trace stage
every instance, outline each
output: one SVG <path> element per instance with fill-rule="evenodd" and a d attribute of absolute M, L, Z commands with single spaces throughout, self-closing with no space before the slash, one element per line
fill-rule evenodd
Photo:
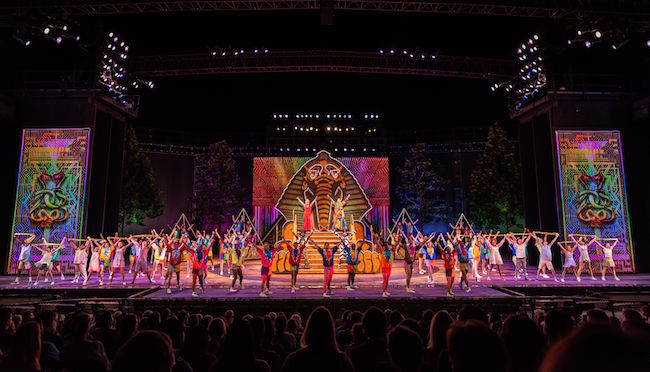
<path fill-rule="evenodd" d="M 86 286 L 72 283 L 69 274 L 63 282 L 55 275 L 55 284 L 41 282 L 35 287 L 27 282 L 27 276 L 22 276 L 20 285 L 12 284 L 14 276 L 0 277 L 0 305 L 23 308 L 92 309 L 101 308 L 143 310 L 157 308 L 184 308 L 216 313 L 231 309 L 244 312 L 259 313 L 279 308 L 288 311 L 308 311 L 314 307 L 323 304 L 334 310 L 347 309 L 364 309 L 371 305 L 405 308 L 417 314 L 426 308 L 456 310 L 469 303 L 485 306 L 495 311 L 531 311 L 538 307 L 546 309 L 561 307 L 569 311 L 579 312 L 594 307 L 615 310 L 620 307 L 650 302 L 650 274 L 620 274 L 621 281 L 615 281 L 609 274 L 606 281 L 601 281 L 599 272 L 595 281 L 584 275 L 581 282 L 575 281 L 575 276 L 566 274 L 565 282 L 555 282 L 552 277 L 535 280 L 536 267 L 528 266 L 529 280 L 514 280 L 512 264 L 503 268 L 504 279 L 500 279 L 497 272 L 492 272 L 492 280 L 470 278 L 471 292 L 459 289 L 457 271 L 451 298 L 446 295 L 446 281 L 440 260 L 434 271 L 434 284 L 427 283 L 427 275 L 422 275 L 416 270 L 411 281 L 416 293 L 405 292 L 405 276 L 401 261 L 395 263 L 389 286 L 390 297 L 381 297 L 381 274 L 357 274 L 355 283 L 359 288 L 351 292 L 346 289 L 347 275 L 338 274 L 333 277 L 331 298 L 323 298 L 323 277 L 318 274 L 301 274 L 298 278 L 299 290 L 292 294 L 289 285 L 289 274 L 272 275 L 271 287 L 272 293 L 266 297 L 260 297 L 259 261 L 250 261 L 245 264 L 243 287 L 233 294 L 229 291 L 231 281 L 226 273 L 219 275 L 219 267 L 215 266 L 215 271 L 209 271 L 205 293 L 197 288 L 198 298 L 191 295 L 191 278 L 187 278 L 185 271 L 181 274 L 182 288 L 179 292 L 173 280 L 170 294 L 158 274 L 154 284 L 149 284 L 145 277 L 137 278 L 135 284 L 122 285 L 119 272 L 112 285 L 108 285 L 108 274 L 104 276 L 104 285 L 100 286 L 95 275 Z"/>

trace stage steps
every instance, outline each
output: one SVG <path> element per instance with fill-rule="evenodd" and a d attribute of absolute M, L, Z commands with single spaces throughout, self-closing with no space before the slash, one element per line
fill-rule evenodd
<path fill-rule="evenodd" d="M 304 263 L 301 267 L 301 273 L 323 273 L 322 257 L 313 244 L 308 244 L 305 249 L 305 254 L 309 262 L 309 268 L 305 268 Z M 314 231 L 310 239 L 321 247 L 324 247 L 325 243 L 329 243 L 332 248 L 340 243 L 340 239 L 334 232 L 322 231 Z M 347 265 L 345 261 L 340 261 L 340 266 L 339 263 L 340 251 L 337 251 L 334 259 L 334 274 L 340 274 L 347 273 Z"/>

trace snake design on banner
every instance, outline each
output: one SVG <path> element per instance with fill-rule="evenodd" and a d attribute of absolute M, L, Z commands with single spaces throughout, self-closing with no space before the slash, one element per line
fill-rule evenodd
<path fill-rule="evenodd" d="M 37 178 L 37 182 L 32 183 L 34 191 L 33 198 L 34 202 L 30 208 L 29 218 L 33 223 L 38 224 L 43 228 L 51 228 L 53 224 L 63 222 L 69 218 L 69 212 L 67 206 L 68 201 L 65 193 L 61 188 L 65 181 L 66 177 L 63 172 L 59 172 L 52 175 L 45 173 L 40 173 Z"/>
<path fill-rule="evenodd" d="M 578 210 L 578 218 L 583 222 L 588 224 L 593 228 L 598 228 L 615 220 L 616 216 L 611 204 L 610 197 L 603 187 L 605 183 L 605 178 L 602 173 L 598 173 L 592 176 L 589 176 L 583 173 L 577 177 L 582 187 L 578 194 L 578 199 L 580 203 Z"/>

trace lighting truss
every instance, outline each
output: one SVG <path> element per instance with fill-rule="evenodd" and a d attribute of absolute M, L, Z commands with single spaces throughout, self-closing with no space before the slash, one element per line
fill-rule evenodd
<path fill-rule="evenodd" d="M 264 54 L 247 53 L 242 55 L 213 55 L 208 53 L 150 56 L 133 58 L 133 71 L 148 78 L 159 77 L 242 73 L 305 72 L 341 72 L 430 76 L 496 80 L 510 77 L 514 72 L 514 63 L 506 60 L 441 55 L 434 58 L 426 58 L 381 54 L 374 52 L 362 52 L 313 50 L 311 51 L 275 51 Z"/>

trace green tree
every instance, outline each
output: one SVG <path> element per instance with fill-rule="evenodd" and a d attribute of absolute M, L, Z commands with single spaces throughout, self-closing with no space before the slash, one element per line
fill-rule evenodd
<path fill-rule="evenodd" d="M 471 218 L 479 227 L 505 231 L 509 231 L 514 227 L 523 227 L 521 184 L 518 159 L 514 145 L 510 142 L 504 129 L 496 123 L 489 128 L 485 149 L 477 161 L 471 176 L 469 199 L 470 205 Z"/>
<path fill-rule="evenodd" d="M 125 140 L 124 157 L 122 179 L 122 196 L 120 202 L 120 218 L 121 224 L 120 228 L 122 233 L 127 224 L 137 224 L 142 225 L 145 218 L 154 218 L 161 215 L 163 212 L 164 205 L 153 175 L 153 171 L 149 157 L 145 153 L 140 150 L 133 128 L 127 127 Z"/>
<path fill-rule="evenodd" d="M 217 227 L 230 220 L 230 216 L 235 214 L 241 206 L 243 201 L 240 182 L 232 155 L 232 151 L 224 140 L 211 145 L 206 153 L 198 156 L 196 161 L 193 200 L 193 210 L 194 220 L 199 224 L 196 226 L 208 230 Z"/>
<path fill-rule="evenodd" d="M 396 192 L 401 204 L 413 217 L 418 219 L 423 224 L 432 221 L 438 221 L 447 217 L 449 210 L 449 206 L 441 197 L 445 190 L 447 182 L 437 174 L 437 170 L 439 167 L 437 163 L 433 161 L 427 152 L 425 143 L 418 143 L 411 150 L 410 155 L 406 158 L 403 166 L 400 171 L 401 181 L 397 188 Z"/>

